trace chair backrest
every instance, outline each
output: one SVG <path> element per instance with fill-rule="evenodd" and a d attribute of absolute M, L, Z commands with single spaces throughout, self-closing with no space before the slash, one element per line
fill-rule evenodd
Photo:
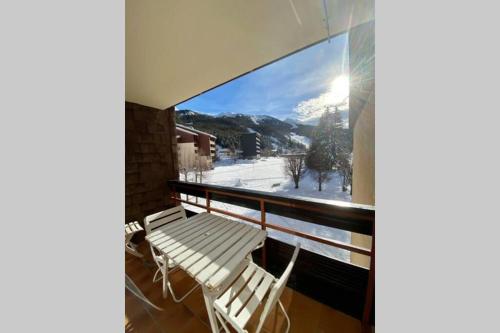
<path fill-rule="evenodd" d="M 187 219 L 185 211 L 183 207 L 181 205 L 159 212 L 150 215 L 144 218 L 144 224 L 147 235 L 157 228 L 169 223 L 182 219 L 185 220 Z"/>
<path fill-rule="evenodd" d="M 294 265 L 300 249 L 301 245 L 300 243 L 297 243 L 291 260 L 283 273 L 276 283 L 272 287 L 265 305 L 260 317 L 258 327 L 256 332 L 260 332 L 265 320 L 279 299 L 285 288 L 290 275 Z"/>

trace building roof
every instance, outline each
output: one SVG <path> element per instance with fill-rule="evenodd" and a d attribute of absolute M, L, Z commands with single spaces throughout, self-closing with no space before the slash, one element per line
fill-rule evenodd
<path fill-rule="evenodd" d="M 194 136 L 198 136 L 198 134 L 192 131 L 184 129 L 184 128 L 179 127 L 179 125 L 177 125 L 176 128 L 176 130 L 181 132 L 189 134 Z"/>
<path fill-rule="evenodd" d="M 374 20 L 374 0 L 285 1 L 254 0 L 248 1 L 220 0 L 216 1 L 126 0 L 125 63 L 125 97 L 127 101 L 161 109 L 168 108 L 233 79 L 330 37 L 335 36 L 363 23 Z M 325 13 L 329 15 L 325 24 Z"/>
<path fill-rule="evenodd" d="M 210 134 L 202 131 L 197 130 L 192 127 L 184 126 L 186 125 L 177 124 L 176 127 L 192 133 L 198 135 L 198 134 L 207 135 L 214 139 L 216 139 L 216 136 Z"/>
<path fill-rule="evenodd" d="M 261 137 L 261 134 L 259 132 L 253 131 L 255 132 L 246 133 L 242 133 L 241 136 L 255 136 L 253 135 L 260 137 Z"/>

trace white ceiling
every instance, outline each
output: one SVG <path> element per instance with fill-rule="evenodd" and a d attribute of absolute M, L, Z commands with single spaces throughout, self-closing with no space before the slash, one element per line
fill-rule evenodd
<path fill-rule="evenodd" d="M 126 0 L 126 101 L 162 109 L 172 106 L 241 75 L 326 38 L 327 32 L 324 17 L 323 0 Z M 331 36 L 339 34 L 354 26 L 374 19 L 374 0 L 327 0 Z"/>

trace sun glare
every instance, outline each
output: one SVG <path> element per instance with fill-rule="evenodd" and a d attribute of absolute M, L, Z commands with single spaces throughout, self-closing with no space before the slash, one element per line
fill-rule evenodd
<path fill-rule="evenodd" d="M 336 104 L 341 103 L 349 96 L 349 77 L 346 75 L 342 75 L 337 77 L 331 83 L 329 92 L 330 94 L 330 101 L 332 104 Z"/>

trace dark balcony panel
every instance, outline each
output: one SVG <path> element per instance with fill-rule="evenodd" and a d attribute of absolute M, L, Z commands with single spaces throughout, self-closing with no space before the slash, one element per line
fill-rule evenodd
<path fill-rule="evenodd" d="M 356 318 L 361 319 L 366 295 L 366 288 L 369 273 L 367 269 L 314 253 L 305 249 L 301 249 L 287 286 L 324 304 L 341 311 Z M 293 246 L 267 236 L 266 243 L 266 260 L 267 270 L 279 277 L 286 267 L 293 252 Z M 261 249 L 253 251 L 253 260 L 261 266 Z M 372 323 L 374 323 L 374 316 L 371 317 Z"/>
<path fill-rule="evenodd" d="M 204 190 L 190 186 L 187 186 L 180 183 L 173 185 L 173 190 L 178 193 L 181 193 L 193 196 L 204 197 L 205 197 L 205 193 Z"/>
<path fill-rule="evenodd" d="M 260 205 L 258 201 L 250 201 L 247 199 L 229 196 L 226 195 L 213 193 L 212 195 L 211 193 L 211 199 L 217 201 L 223 202 L 236 205 L 247 208 L 256 210 L 260 210 Z"/>
<path fill-rule="evenodd" d="M 306 200 L 280 196 L 273 193 L 212 185 L 192 183 L 173 181 L 169 181 L 169 184 L 176 187 L 183 193 L 195 195 L 184 191 L 198 191 L 200 197 L 205 197 L 205 189 L 218 191 L 227 193 L 228 194 L 212 193 L 212 200 L 233 204 L 252 209 L 260 210 L 259 199 L 265 199 L 274 202 L 266 202 L 265 205 L 266 212 L 309 222 L 317 224 L 363 234 L 368 235 L 372 235 L 372 229 L 375 218 L 375 210 L 369 206 L 360 205 L 342 202 L 338 204 L 325 203 L 321 200 L 310 199 Z M 245 198 L 231 196 L 231 194 L 243 196 Z"/>

